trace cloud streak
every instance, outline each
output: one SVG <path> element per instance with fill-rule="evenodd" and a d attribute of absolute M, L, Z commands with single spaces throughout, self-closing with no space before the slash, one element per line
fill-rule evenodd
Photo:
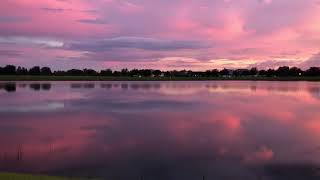
<path fill-rule="evenodd" d="M 65 44 L 61 41 L 58 41 L 53 39 L 47 38 L 38 38 L 26 37 L 12 36 L 10 37 L 0 37 L 0 44 L 9 44 L 26 45 L 41 45 L 47 47 L 61 47 Z"/>
<path fill-rule="evenodd" d="M 108 24 L 108 21 L 103 19 L 79 19 L 81 20 L 76 20 L 81 23 L 92 24 Z"/>
<path fill-rule="evenodd" d="M 31 21 L 31 18 L 30 17 L 22 16 L 0 16 L 0 23 L 22 23 Z"/>
<path fill-rule="evenodd" d="M 195 49 L 208 48 L 208 46 L 194 41 L 183 41 L 165 40 L 152 38 L 138 37 L 117 37 L 115 38 L 106 39 L 100 40 L 92 40 L 80 42 L 76 42 L 68 44 L 67 47 L 72 50 L 76 50 L 94 52 L 100 52 L 107 51 L 120 48 L 129 49 L 138 49 L 156 51 L 171 51 L 183 49 Z"/>

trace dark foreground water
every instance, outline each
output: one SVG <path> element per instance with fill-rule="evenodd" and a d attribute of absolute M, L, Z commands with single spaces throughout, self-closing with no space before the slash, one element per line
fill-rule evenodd
<path fill-rule="evenodd" d="M 68 176 L 101 177 L 111 180 L 202 180 L 203 176 L 207 179 L 235 180 L 240 179 L 250 180 L 263 179 L 267 180 L 320 179 L 320 83 L 296 82 L 219 82 L 28 82 L 0 83 L 0 171 L 26 172 Z"/>

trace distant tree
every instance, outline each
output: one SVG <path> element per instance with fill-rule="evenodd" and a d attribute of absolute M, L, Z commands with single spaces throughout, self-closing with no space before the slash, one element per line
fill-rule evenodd
<path fill-rule="evenodd" d="M 40 71 L 41 71 L 41 75 L 51 75 L 52 73 L 51 69 L 48 67 L 42 67 Z"/>
<path fill-rule="evenodd" d="M 165 71 L 164 74 L 165 77 L 171 77 L 172 76 L 170 71 Z"/>
<path fill-rule="evenodd" d="M 121 72 L 117 71 L 114 71 L 113 74 L 113 76 L 121 76 Z"/>
<path fill-rule="evenodd" d="M 197 71 L 192 73 L 196 75 L 196 77 L 205 77 L 206 75 L 206 73 L 201 71 Z M 187 72 L 184 76 L 184 77 L 188 77 L 188 73 Z M 189 71 L 188 70 L 188 72 L 189 72 Z"/>
<path fill-rule="evenodd" d="M 273 69 L 268 69 L 266 73 L 267 77 L 272 77 L 276 76 L 276 71 Z"/>
<path fill-rule="evenodd" d="M 209 77 L 215 77 L 219 76 L 219 71 L 216 69 L 212 69 L 214 70 L 207 70 L 204 74 L 204 76 Z"/>
<path fill-rule="evenodd" d="M 195 72 L 183 70 L 179 71 L 175 70 L 171 71 L 170 72 L 170 76 L 175 77 L 189 77 L 187 76 L 192 77 L 197 76 L 197 74 Z"/>
<path fill-rule="evenodd" d="M 222 76 L 224 76 L 231 75 L 231 71 L 227 69 L 224 69 L 222 70 L 218 73 Z"/>
<path fill-rule="evenodd" d="M 209 77 L 228 76 L 232 75 L 236 77 L 241 76 L 258 76 L 273 77 L 277 76 L 282 77 L 291 76 L 289 77 L 306 76 L 320 76 L 320 67 L 310 67 L 308 70 L 304 71 L 297 67 L 293 67 L 283 66 L 277 69 L 259 70 L 257 68 L 245 69 L 238 69 L 234 70 L 228 69 L 224 69 L 220 71 L 216 69 L 204 71 L 200 71 L 182 70 L 179 71 L 175 70 L 169 71 L 165 71 L 149 69 L 134 69 L 129 71 L 128 69 L 123 69 L 120 71 L 112 71 L 111 69 L 101 70 L 99 73 L 92 69 L 86 69 L 82 70 L 76 69 L 71 69 L 67 71 L 62 71 L 60 70 L 52 72 L 49 67 L 45 67 L 41 68 L 37 65 L 29 70 L 25 68 L 20 66 L 16 68 L 14 65 L 8 65 L 4 67 L 0 67 L 0 75 L 44 75 L 67 76 L 65 75 L 74 76 L 84 76 L 82 75 L 91 76 L 95 76 L 99 75 L 104 76 L 141 76 L 148 77 L 153 76 L 157 77 L 161 75 L 168 77 Z M 49 87 L 48 85 L 44 88 Z M 32 86 L 35 87 L 35 85 Z"/>
<path fill-rule="evenodd" d="M 95 71 L 96 70 L 91 69 L 84 69 L 83 71 L 85 75 L 90 76 L 95 76 L 99 74 Z"/>
<path fill-rule="evenodd" d="M 254 76 L 258 74 L 258 69 L 254 67 L 255 68 L 251 68 L 249 72 L 249 75 Z"/>
<path fill-rule="evenodd" d="M 110 69 L 105 69 L 107 70 L 102 70 L 100 71 L 100 75 L 105 76 L 112 76 L 112 70 Z"/>
<path fill-rule="evenodd" d="M 170 71 L 170 76 L 177 77 L 179 76 L 179 72 L 176 70 L 172 70 L 174 71 Z"/>
<path fill-rule="evenodd" d="M 207 70 L 206 72 L 205 70 L 205 75 L 206 77 L 210 77 L 211 75 L 211 70 Z"/>
<path fill-rule="evenodd" d="M 129 72 L 129 76 L 133 76 L 131 77 L 137 76 L 141 76 L 141 74 L 139 70 L 138 69 L 134 69 Z"/>
<path fill-rule="evenodd" d="M 240 76 L 241 76 L 242 73 L 240 69 L 236 69 L 235 71 L 234 69 L 233 75 L 237 77 Z"/>
<path fill-rule="evenodd" d="M 32 75 L 40 75 L 41 71 L 40 72 L 40 67 L 38 66 L 36 66 L 34 67 L 29 70 L 29 74 Z"/>
<path fill-rule="evenodd" d="M 277 76 L 279 76 L 284 77 L 289 76 L 290 68 L 287 66 L 282 66 L 284 67 L 279 67 L 276 71 Z"/>
<path fill-rule="evenodd" d="M 15 75 L 16 73 L 16 67 L 13 65 L 9 65 L 5 66 L 2 70 L 4 75 Z"/>
<path fill-rule="evenodd" d="M 212 71 L 211 69 L 211 76 L 215 77 L 219 76 L 219 71 L 217 69 L 213 69 Z"/>
<path fill-rule="evenodd" d="M 64 71 L 58 70 L 59 71 L 55 71 L 52 73 L 56 76 L 63 76 L 68 75 L 68 73 Z"/>
<path fill-rule="evenodd" d="M 291 67 L 289 71 L 289 76 L 301 76 L 303 72 L 302 70 L 296 67 Z"/>
<path fill-rule="evenodd" d="M 152 75 L 152 70 L 148 69 L 144 69 L 146 70 L 142 70 L 142 76 L 149 77 Z"/>
<path fill-rule="evenodd" d="M 69 70 L 65 73 L 68 75 L 75 76 L 79 76 L 84 75 L 84 72 L 82 70 L 76 69 L 73 69 Z"/>
<path fill-rule="evenodd" d="M 128 76 L 129 74 L 129 72 L 127 68 L 123 69 L 121 71 L 121 76 Z"/>
<path fill-rule="evenodd" d="M 27 75 L 28 74 L 28 70 L 26 68 L 22 67 L 19 66 L 16 71 L 16 74 L 19 75 Z"/>
<path fill-rule="evenodd" d="M 320 67 L 311 67 L 307 70 L 306 70 L 304 74 L 307 76 L 320 76 Z"/>
<path fill-rule="evenodd" d="M 156 77 L 158 77 L 163 73 L 159 70 L 155 70 L 153 72 L 152 70 L 152 74 Z"/>
<path fill-rule="evenodd" d="M 267 76 L 267 71 L 265 70 L 259 70 L 258 75 L 261 76 Z"/>
<path fill-rule="evenodd" d="M 194 77 L 195 75 L 193 71 L 189 70 L 185 72 L 184 76 L 187 77 Z M 204 71 L 203 76 L 206 76 L 206 72 L 205 73 Z"/>
<path fill-rule="evenodd" d="M 236 69 L 238 70 L 234 70 L 233 73 L 234 76 L 246 76 L 250 75 L 250 71 L 247 69 Z"/>

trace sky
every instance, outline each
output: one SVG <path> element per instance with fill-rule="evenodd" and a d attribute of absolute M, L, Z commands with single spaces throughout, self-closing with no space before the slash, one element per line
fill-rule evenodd
<path fill-rule="evenodd" d="M 149 68 L 165 70 L 182 69 L 200 70 L 230 68 L 245 68 L 258 67 L 259 69 L 274 68 L 285 65 L 292 66 L 297 66 L 304 69 L 313 66 L 320 66 L 320 0 L 43 0 L 39 1 L 31 0 L 1 0 L 0 13 L 0 65 L 12 64 L 28 67 L 37 66 L 49 66 L 55 69 L 86 68 L 100 69 Z"/>

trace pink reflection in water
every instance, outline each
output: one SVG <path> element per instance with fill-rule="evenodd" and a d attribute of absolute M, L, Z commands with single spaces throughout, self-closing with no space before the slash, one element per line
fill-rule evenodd
<path fill-rule="evenodd" d="M 273 169 L 283 172 L 291 168 L 300 168 L 304 177 L 317 177 L 317 173 L 308 170 L 316 167 L 320 161 L 319 157 L 320 101 L 320 84 L 303 82 L 220 82 L 90 82 L 86 83 L 60 82 L 52 83 L 49 91 L 35 91 L 29 88 L 21 88 L 21 82 L 16 83 L 17 89 L 13 92 L 0 91 L 1 100 L 0 105 L 0 163 L 1 170 L 39 172 L 52 174 L 124 178 L 128 177 L 138 177 L 143 174 L 158 179 L 192 179 L 192 177 L 212 176 L 228 179 L 244 178 L 253 179 L 264 176 L 278 178 Z M 285 173 L 283 177 L 290 179 L 292 173 Z M 52 108 L 52 103 L 64 105 Z"/>

